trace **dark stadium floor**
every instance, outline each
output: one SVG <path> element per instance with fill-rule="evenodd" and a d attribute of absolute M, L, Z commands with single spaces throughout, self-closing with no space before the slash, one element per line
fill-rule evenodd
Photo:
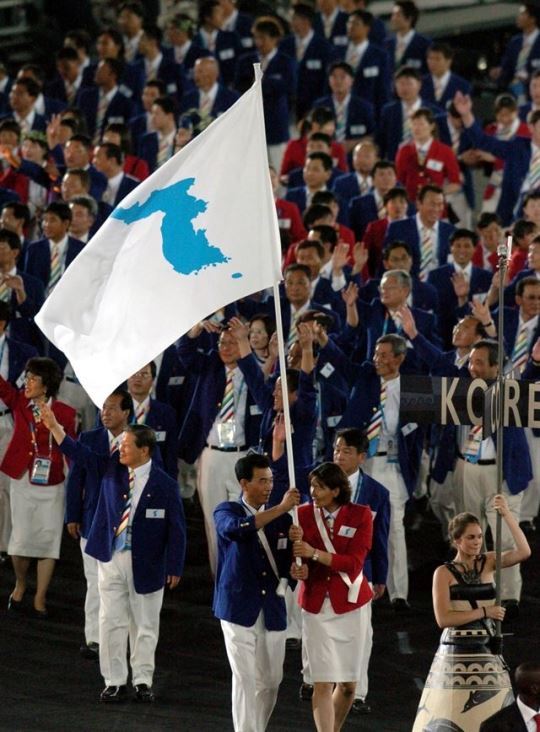
<path fill-rule="evenodd" d="M 13 576 L 10 564 L 0 565 L 0 729 L 12 732 L 81 730 L 85 732 L 100 731 L 160 732 L 165 730 L 207 732 L 233 730 L 230 718 L 230 677 L 219 626 L 210 613 L 212 584 L 207 573 L 201 515 L 195 507 L 188 514 L 189 539 L 188 566 L 180 588 L 165 598 L 153 686 L 158 697 L 154 706 L 145 707 L 132 703 L 111 708 L 97 702 L 103 684 L 97 663 L 82 659 L 77 652 L 83 636 L 83 582 L 80 556 L 74 543 L 64 536 L 63 554 L 49 594 L 50 619 L 43 621 L 9 617 L 5 610 Z M 432 571 L 441 559 L 438 527 L 428 519 L 414 533 L 409 531 L 412 615 L 398 618 L 386 603 L 377 605 L 374 612 L 374 648 L 370 670 L 370 715 L 349 717 L 346 730 L 360 729 L 370 732 L 410 732 L 423 683 L 437 645 L 438 635 L 431 609 L 430 588 Z M 520 619 L 505 630 L 515 634 L 505 640 L 505 658 L 512 668 L 521 661 L 540 658 L 540 564 L 538 558 L 539 534 L 532 540 L 533 556 L 524 567 L 525 584 Z M 314 730 L 309 703 L 298 701 L 300 651 L 287 651 L 284 679 L 269 730 Z"/>

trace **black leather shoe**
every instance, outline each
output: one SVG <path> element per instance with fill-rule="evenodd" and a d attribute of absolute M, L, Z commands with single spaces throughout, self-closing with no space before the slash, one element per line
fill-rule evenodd
<path fill-rule="evenodd" d="M 370 714 L 371 712 L 371 707 L 364 701 L 360 699 L 355 699 L 351 708 L 351 712 L 355 714 L 361 715 Z"/>
<path fill-rule="evenodd" d="M 399 614 L 408 614 L 411 609 L 409 603 L 403 598 L 397 598 L 391 601 L 391 605 L 395 612 Z"/>
<path fill-rule="evenodd" d="M 101 692 L 100 697 L 100 702 L 111 703 L 119 703 L 125 701 L 127 697 L 127 688 L 125 684 L 120 686 L 108 686 Z"/>
<path fill-rule="evenodd" d="M 96 642 L 92 642 L 88 644 L 84 643 L 80 646 L 80 655 L 84 658 L 90 660 L 99 660 L 99 646 Z"/>
<path fill-rule="evenodd" d="M 144 684 L 138 684 L 134 686 L 134 697 L 136 701 L 143 703 L 153 703 L 155 700 L 155 696 L 152 690 L 148 685 Z"/>
<path fill-rule="evenodd" d="M 301 640 L 297 638 L 288 638 L 286 641 L 286 649 L 299 650 L 301 647 Z"/>
<path fill-rule="evenodd" d="M 313 694 L 313 686 L 309 684 L 302 683 L 299 691 L 299 696 L 300 700 L 305 701 L 311 701 Z"/>
<path fill-rule="evenodd" d="M 49 615 L 48 611 L 47 609 L 41 610 L 39 610 L 34 607 L 32 611 L 32 615 L 35 619 L 42 620 L 48 619 Z"/>
<path fill-rule="evenodd" d="M 9 614 L 16 615 L 20 615 L 23 610 L 23 600 L 17 601 L 13 599 L 13 595 L 10 595 L 8 601 L 7 609 Z"/>

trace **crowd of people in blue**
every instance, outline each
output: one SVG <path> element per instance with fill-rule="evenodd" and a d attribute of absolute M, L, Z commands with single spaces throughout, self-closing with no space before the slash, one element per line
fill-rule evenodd
<path fill-rule="evenodd" d="M 204 517 L 210 569 L 216 581 L 214 612 L 221 624 L 233 677 L 233 721 L 236 732 L 264 731 L 277 699 L 286 641 L 303 646 L 303 698 L 311 698 L 318 732 L 340 730 L 350 709 L 368 714 L 368 666 L 372 640 L 371 601 L 387 596 L 396 613 L 410 613 L 405 512 L 413 500 L 425 496 L 446 540 L 448 523 L 460 514 L 471 517 L 449 540 L 458 550 L 460 573 L 491 582 L 492 558 L 478 570 L 483 531 L 494 533 L 497 513 L 503 514 L 502 607 L 490 596 L 479 608 L 481 618 L 499 619 L 518 608 L 522 590 L 519 563 L 528 557 L 526 534 L 535 532 L 540 503 L 540 434 L 537 429 L 505 427 L 502 496 L 496 496 L 496 437 L 483 438 L 481 427 L 403 423 L 399 413 L 401 375 L 459 376 L 489 380 L 497 377 L 497 326 L 500 289 L 504 288 L 504 344 L 508 367 L 535 381 L 540 363 L 540 6 L 526 2 L 516 11 L 518 31 L 489 75 L 499 91 L 488 121 L 473 113 L 471 81 L 453 72 L 453 45 L 426 37 L 416 30 L 420 10 L 411 0 L 395 0 L 388 23 L 370 13 L 367 0 L 320 0 L 293 3 L 286 18 L 269 10 L 249 15 L 232 0 L 203 0 L 193 16 L 170 5 L 160 20 L 146 17 L 144 2 L 114 2 L 114 22 L 91 37 L 83 28 L 69 30 L 50 70 L 38 64 L 0 65 L 0 548 L 5 563 L 10 556 L 16 578 L 8 611 L 48 618 L 47 591 L 59 555 L 63 526 L 80 543 L 87 586 L 83 656 L 98 659 L 104 680 L 103 703 L 124 701 L 130 669 L 136 700 L 153 702 L 152 680 L 163 587 L 176 587 L 182 575 L 186 540 L 181 497 L 190 500 L 196 488 Z M 39 331 L 33 318 L 72 262 L 123 198 L 235 103 L 254 81 L 253 63 L 260 63 L 269 167 L 281 238 L 284 280 L 279 293 L 288 369 L 279 373 L 274 297 L 265 291 L 227 305 L 196 326 L 116 389 L 97 413 L 67 359 Z M 291 488 L 283 414 L 283 378 L 289 395 L 295 477 Z M 513 241 L 506 277 L 499 274 L 497 249 L 510 233 Z M 453 592 L 435 611 L 441 626 L 460 624 L 448 607 Z M 30 560 L 37 559 L 35 596 L 26 598 Z M 472 177 L 481 169 L 487 178 L 481 202 Z M 478 527 L 481 542 L 463 544 L 469 526 Z M 459 581 L 448 576 L 443 594 Z M 461 624 L 479 620 L 470 610 Z"/>

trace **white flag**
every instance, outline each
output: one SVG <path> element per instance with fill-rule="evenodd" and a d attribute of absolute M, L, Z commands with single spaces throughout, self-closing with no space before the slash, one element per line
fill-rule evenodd
<path fill-rule="evenodd" d="M 68 357 L 81 384 L 98 407 L 117 385 L 158 355 L 196 323 L 227 304 L 277 283 L 281 279 L 278 223 L 268 170 L 260 77 L 230 109 L 126 197 L 67 270 L 35 319 L 44 334 Z"/>

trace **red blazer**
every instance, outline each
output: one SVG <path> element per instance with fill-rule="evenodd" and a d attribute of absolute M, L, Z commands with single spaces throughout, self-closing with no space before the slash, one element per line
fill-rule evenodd
<path fill-rule="evenodd" d="M 34 457 L 34 450 L 31 437 L 30 423 L 34 421 L 28 398 L 24 397 L 24 392 L 18 390 L 11 384 L 0 377 L 0 397 L 12 411 L 14 422 L 14 431 L 0 467 L 0 470 L 12 478 L 19 479 L 31 468 Z M 76 410 L 60 401 L 53 401 L 52 409 L 58 421 L 71 437 L 75 437 L 75 428 Z M 53 438 L 52 443 L 52 462 L 48 485 L 54 485 L 61 483 L 64 479 L 64 459 Z M 49 456 L 49 430 L 39 422 L 36 426 L 36 440 L 40 455 Z"/>
<path fill-rule="evenodd" d="M 332 567 L 309 561 L 309 575 L 307 580 L 301 583 L 299 603 L 303 609 L 313 613 L 318 613 L 328 592 L 334 611 L 339 615 L 356 609 L 367 603 L 373 596 L 367 580 L 363 578 L 357 603 L 349 603 L 348 598 L 348 587 L 337 572 L 346 572 L 352 581 L 358 576 L 363 568 L 365 558 L 371 548 L 373 523 L 370 507 L 349 503 L 341 506 L 334 525 L 334 536 L 332 542 L 337 553 L 332 556 Z M 298 508 L 299 525 L 303 528 L 303 539 L 315 549 L 326 551 L 315 521 L 312 504 L 304 504 Z M 340 536 L 339 531 L 342 526 L 356 529 L 353 537 Z"/>
<path fill-rule="evenodd" d="M 123 169 L 126 174 L 134 177 L 141 181 L 145 179 L 149 176 L 149 169 L 146 161 L 133 155 L 126 155 L 125 158 Z"/>
<path fill-rule="evenodd" d="M 528 266 L 528 251 L 520 248 L 515 248 L 512 252 L 508 268 L 508 275 L 509 281 L 512 281 L 516 275 Z"/>
<path fill-rule="evenodd" d="M 300 211 L 297 205 L 293 202 L 287 201 L 278 197 L 275 202 L 279 225 L 279 228 L 287 231 L 290 235 L 290 239 L 291 243 L 296 243 L 306 238 L 307 233 L 304 227 Z"/>
<path fill-rule="evenodd" d="M 285 175 L 295 168 L 304 166 L 306 156 L 307 140 L 307 136 L 291 140 L 287 144 L 281 166 L 280 175 Z M 344 172 L 350 172 L 344 147 L 340 143 L 333 141 L 331 145 L 331 155 L 335 166 Z"/>
<path fill-rule="evenodd" d="M 432 140 L 424 165 L 420 167 L 418 163 L 418 157 L 414 142 L 404 144 L 399 148 L 396 158 L 396 172 L 398 180 L 404 185 L 410 201 L 416 201 L 418 191 L 422 186 L 431 183 L 441 187 L 447 179 L 449 183 L 461 184 L 461 176 L 458 161 L 451 147 L 436 140 Z"/>
<path fill-rule="evenodd" d="M 382 268 L 382 259 L 383 245 L 386 233 L 389 224 L 389 220 L 386 216 L 385 218 L 372 221 L 369 223 L 364 233 L 363 240 L 368 252 L 368 261 L 361 273 L 363 281 L 366 282 L 370 277 L 375 278 L 379 276 L 379 273 Z"/>
<path fill-rule="evenodd" d="M 484 251 L 482 245 L 478 244 L 475 249 L 471 260 L 473 265 L 482 269 L 485 269 L 494 273 L 497 269 L 498 265 L 498 257 L 497 252 L 493 252 L 488 255 L 487 258 L 489 266 L 485 266 L 484 257 Z"/>
<path fill-rule="evenodd" d="M 21 201 L 26 204 L 28 202 L 29 188 L 29 178 L 25 175 L 16 171 L 10 166 L 2 175 L 0 178 L 0 187 L 14 191 L 19 197 Z"/>

